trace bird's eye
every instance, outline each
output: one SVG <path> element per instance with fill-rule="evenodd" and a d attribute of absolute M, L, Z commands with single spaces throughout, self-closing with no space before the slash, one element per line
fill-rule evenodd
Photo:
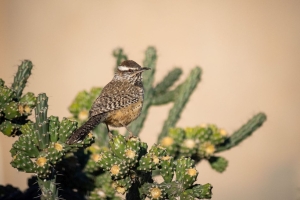
<path fill-rule="evenodd" d="M 127 70 L 130 72 L 133 72 L 133 70 L 131 69 Z"/>

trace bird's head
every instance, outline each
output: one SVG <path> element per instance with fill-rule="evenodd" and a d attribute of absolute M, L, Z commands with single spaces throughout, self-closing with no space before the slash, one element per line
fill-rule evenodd
<path fill-rule="evenodd" d="M 119 79 L 125 79 L 133 83 L 137 82 L 142 80 L 142 72 L 143 72 L 150 69 L 151 68 L 143 67 L 142 67 L 134 61 L 130 60 L 125 60 L 127 61 L 123 61 L 117 68 L 117 70 L 115 76 L 116 77 Z"/>

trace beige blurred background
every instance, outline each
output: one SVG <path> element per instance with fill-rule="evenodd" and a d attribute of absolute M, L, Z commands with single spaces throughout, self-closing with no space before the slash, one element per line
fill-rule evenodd
<path fill-rule="evenodd" d="M 262 199 L 282 200 L 287 199 L 300 199 L 300 162 L 299 158 L 300 142 L 299 126 L 300 114 L 300 1 L 263 1 L 259 0 L 247 1 L 117 1 L 104 1 L 100 0 L 80 1 L 70 0 L 36 1 L 28 0 L 24 1 L 4 0 L 0 2 L 0 75 L 7 83 L 11 83 L 15 72 L 22 59 L 31 59 L 35 66 L 26 91 L 31 91 L 37 94 L 45 91 L 49 97 L 49 115 L 56 115 L 60 117 L 69 116 L 67 108 L 77 93 L 85 89 L 89 90 L 93 86 L 104 86 L 113 76 L 112 67 L 116 64 L 111 51 L 117 47 L 122 47 L 132 60 L 142 63 L 145 49 L 152 44 L 158 51 L 156 82 L 160 79 L 175 66 L 181 66 L 184 71 L 181 81 L 185 78 L 191 69 L 197 65 L 201 66 L 203 70 L 202 80 L 187 105 L 178 124 L 182 127 L 198 125 L 202 123 L 215 123 L 230 133 L 237 129 L 251 117 L 262 110 L 267 114 L 268 120 L 254 135 L 235 148 L 220 154 L 229 160 L 229 165 L 223 175 L 213 171 L 205 161 L 197 166 L 199 171 L 198 182 L 213 184 L 213 199 L 224 200 L 241 199 L 245 200 Z M 9 163 L 11 159 L 9 151 L 14 139 L 5 137 L 0 133 L 0 184 L 11 184 L 26 189 L 27 175 L 12 168 Z M 142 139 L 152 145 L 157 139 L 153 136 L 160 131 L 171 105 L 150 108 L 150 114 L 141 135 Z"/>

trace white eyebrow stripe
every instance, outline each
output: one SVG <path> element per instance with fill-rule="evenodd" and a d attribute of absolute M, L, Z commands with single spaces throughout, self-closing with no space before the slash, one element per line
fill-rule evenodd
<path fill-rule="evenodd" d="M 124 66 L 118 66 L 118 69 L 121 71 L 128 71 L 130 69 L 128 67 Z"/>
<path fill-rule="evenodd" d="M 125 66 L 118 66 L 118 69 L 121 71 L 127 71 L 131 69 L 131 70 L 135 70 L 137 68 L 132 68 Z"/>

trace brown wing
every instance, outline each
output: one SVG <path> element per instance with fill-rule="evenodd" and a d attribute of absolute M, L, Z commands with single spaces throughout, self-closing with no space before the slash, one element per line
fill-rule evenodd
<path fill-rule="evenodd" d="M 136 87 L 132 85 L 129 85 L 129 83 L 119 82 L 111 82 L 106 86 L 104 87 L 99 97 L 94 102 L 90 111 L 90 117 L 104 113 L 122 108 L 134 103 L 138 102 L 142 94 L 140 88 Z"/>

